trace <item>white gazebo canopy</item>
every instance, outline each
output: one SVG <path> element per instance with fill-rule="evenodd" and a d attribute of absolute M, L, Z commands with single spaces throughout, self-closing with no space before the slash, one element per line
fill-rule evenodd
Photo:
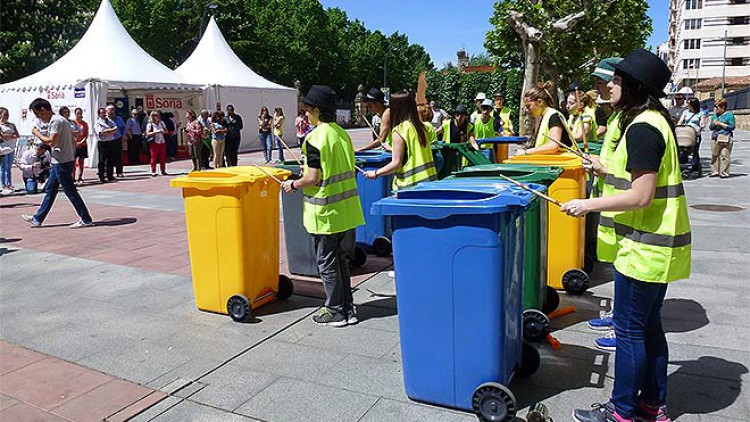
<path fill-rule="evenodd" d="M 10 83 L 0 85 L 0 92 L 12 90 L 29 90 L 58 89 L 90 82 L 102 82 L 107 84 L 110 89 L 200 89 L 202 86 L 189 84 L 178 74 L 158 61 L 141 48 L 130 36 L 119 20 L 109 0 L 103 0 L 91 24 L 81 39 L 69 52 L 52 64 L 39 72 Z"/>
<path fill-rule="evenodd" d="M 194 84 L 215 85 L 230 87 L 246 87 L 270 89 L 276 89 L 296 91 L 295 89 L 274 83 L 264 78 L 245 65 L 228 44 L 212 16 L 204 33 L 198 45 L 189 58 L 175 70 L 179 74 L 187 81 Z"/>

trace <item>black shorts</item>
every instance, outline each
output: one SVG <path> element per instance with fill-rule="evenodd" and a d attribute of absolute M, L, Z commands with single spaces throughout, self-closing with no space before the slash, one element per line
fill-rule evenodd
<path fill-rule="evenodd" d="M 75 153 L 75 158 L 88 158 L 88 150 L 87 146 L 83 146 L 85 147 L 76 148 Z"/>

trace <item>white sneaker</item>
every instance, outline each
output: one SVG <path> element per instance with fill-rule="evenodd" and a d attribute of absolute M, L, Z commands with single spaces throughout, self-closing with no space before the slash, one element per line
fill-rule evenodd
<path fill-rule="evenodd" d="M 68 228 L 75 229 L 94 226 L 94 222 L 85 222 L 82 220 L 80 220 L 76 222 L 68 226 L 70 227 Z"/>
<path fill-rule="evenodd" d="M 346 317 L 347 324 L 352 325 L 356 324 L 359 322 L 357 314 L 356 308 L 353 304 L 352 308 L 347 312 Z"/>

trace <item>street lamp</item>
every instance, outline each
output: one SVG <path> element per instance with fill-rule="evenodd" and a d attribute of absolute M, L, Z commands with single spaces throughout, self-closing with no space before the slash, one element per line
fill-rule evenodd
<path fill-rule="evenodd" d="M 205 28 L 205 23 L 207 15 L 209 10 L 214 10 L 218 8 L 218 4 L 211 2 L 209 2 L 206 6 L 202 15 L 198 36 L 198 41 L 201 38 Z"/>
<path fill-rule="evenodd" d="M 395 52 L 397 50 L 394 48 L 390 48 L 390 47 L 386 49 L 384 57 L 383 72 L 383 88 L 387 88 L 387 60 L 390 52 L 393 51 Z"/>

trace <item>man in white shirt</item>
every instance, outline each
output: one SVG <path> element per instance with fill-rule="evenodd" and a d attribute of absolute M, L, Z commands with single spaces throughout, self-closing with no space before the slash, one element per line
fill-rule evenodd
<path fill-rule="evenodd" d="M 44 183 L 48 177 L 51 166 L 51 156 L 40 139 L 34 142 L 34 147 L 26 150 L 19 160 L 19 164 L 27 193 L 34 194 L 41 190 L 39 185 Z"/>
<path fill-rule="evenodd" d="M 442 140 L 443 135 L 442 132 L 443 131 L 442 124 L 444 120 L 450 117 L 446 111 L 438 107 L 437 103 L 433 100 L 429 103 L 431 110 L 432 108 L 433 116 L 431 122 L 436 132 L 438 140 Z"/>

